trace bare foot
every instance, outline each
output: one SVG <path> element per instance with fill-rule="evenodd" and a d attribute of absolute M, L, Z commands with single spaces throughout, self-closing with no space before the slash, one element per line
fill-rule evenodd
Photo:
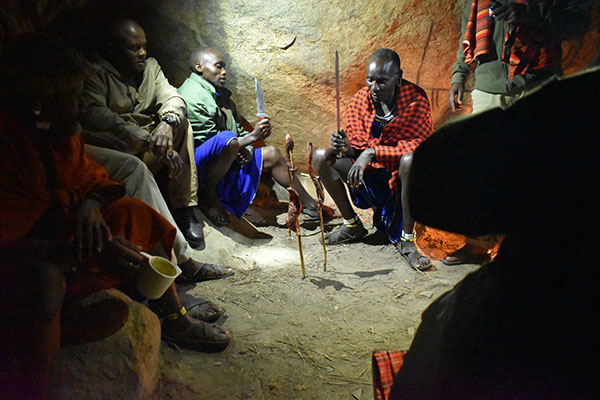
<path fill-rule="evenodd" d="M 229 224 L 229 214 L 214 192 L 207 190 L 203 190 L 198 196 L 199 199 L 201 199 L 199 206 L 200 210 L 204 213 L 206 217 L 216 225 L 219 226 L 223 226 Z"/>

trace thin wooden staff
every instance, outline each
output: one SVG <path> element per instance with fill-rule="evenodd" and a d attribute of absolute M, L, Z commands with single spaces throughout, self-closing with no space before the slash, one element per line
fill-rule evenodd
<path fill-rule="evenodd" d="M 287 189 L 290 196 L 288 210 L 288 216 L 286 220 L 288 227 L 288 234 L 291 235 L 291 230 L 294 230 L 298 239 L 299 251 L 302 270 L 303 278 L 307 278 L 303 254 L 303 250 L 301 236 L 301 230 L 299 221 L 299 217 L 302 211 L 302 205 L 298 193 L 293 187 L 293 180 L 296 169 L 293 160 L 293 153 L 294 143 L 291 135 L 287 134 L 286 137 L 286 156 L 288 171 L 290 185 Z"/>
<path fill-rule="evenodd" d="M 313 146 L 310 141 L 307 146 L 307 165 L 309 174 L 314 185 L 316 190 L 317 196 L 317 202 L 320 221 L 321 236 L 321 240 L 323 248 L 324 254 L 324 272 L 326 272 L 327 260 L 327 250 L 325 241 L 324 228 L 323 210 L 324 198 L 325 197 L 322 183 L 319 177 L 315 175 L 312 166 Z"/>

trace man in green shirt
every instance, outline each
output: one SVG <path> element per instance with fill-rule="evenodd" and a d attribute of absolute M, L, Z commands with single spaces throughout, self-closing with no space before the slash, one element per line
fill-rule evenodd
<path fill-rule="evenodd" d="M 193 131 L 196 163 L 198 170 L 198 182 L 200 206 L 210 220 L 219 225 L 223 225 L 229 223 L 228 212 L 238 217 L 243 215 L 253 200 L 258 186 L 261 172 L 267 170 L 282 187 L 290 187 L 286 161 L 278 149 L 271 146 L 255 149 L 252 144 L 271 135 L 271 126 L 268 118 L 261 119 L 250 133 L 244 130 L 229 90 L 224 87 L 227 79 L 226 63 L 223 56 L 218 50 L 205 48 L 194 51 L 190 58 L 190 66 L 192 73 L 178 90 L 179 94 L 186 100 L 188 117 Z M 317 204 L 295 177 L 293 185 L 304 207 L 304 212 L 310 217 L 318 217 Z"/>

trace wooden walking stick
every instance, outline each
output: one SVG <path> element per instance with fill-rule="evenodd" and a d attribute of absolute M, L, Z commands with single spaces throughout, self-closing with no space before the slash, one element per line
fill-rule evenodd
<path fill-rule="evenodd" d="M 307 165 L 309 174 L 314 185 L 316 190 L 317 196 L 317 202 L 320 220 L 321 238 L 324 254 L 324 272 L 326 272 L 327 260 L 327 250 L 325 241 L 324 230 L 323 208 L 324 200 L 324 189 L 320 177 L 317 177 L 314 173 L 312 166 L 313 146 L 310 141 L 307 146 Z"/>
<path fill-rule="evenodd" d="M 303 278 L 307 278 L 303 254 L 303 250 L 301 236 L 301 230 L 299 221 L 299 217 L 303 208 L 297 192 L 293 187 L 293 180 L 295 171 L 297 170 L 294 165 L 293 158 L 293 151 L 294 143 L 291 135 L 287 134 L 286 137 L 286 156 L 290 185 L 287 189 L 289 194 L 288 216 L 286 220 L 288 228 L 288 234 L 291 235 L 291 230 L 295 231 L 298 239 L 299 251 Z"/>

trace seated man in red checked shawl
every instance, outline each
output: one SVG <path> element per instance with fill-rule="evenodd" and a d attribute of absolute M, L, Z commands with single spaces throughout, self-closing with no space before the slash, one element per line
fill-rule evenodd
<path fill-rule="evenodd" d="M 343 181 L 349 186 L 352 201 L 358 208 L 374 208 L 374 224 L 378 230 L 385 232 L 392 243 L 396 244 L 402 254 L 413 268 L 426 269 L 431 266 L 430 260 L 418 253 L 414 244 L 414 222 L 407 207 L 408 203 L 407 180 L 413 152 L 421 142 L 432 133 L 432 126 L 429 102 L 423 89 L 403 79 L 400 60 L 397 53 L 389 49 L 378 49 L 369 56 L 366 65 L 366 86 L 359 90 L 352 99 L 348 109 L 345 130 L 331 134 L 331 148 L 320 148 L 315 153 L 314 162 L 322 181 L 338 207 L 344 219 L 344 225 L 326 236 L 326 244 L 338 244 L 359 240 L 367 234 L 346 193 Z"/>

